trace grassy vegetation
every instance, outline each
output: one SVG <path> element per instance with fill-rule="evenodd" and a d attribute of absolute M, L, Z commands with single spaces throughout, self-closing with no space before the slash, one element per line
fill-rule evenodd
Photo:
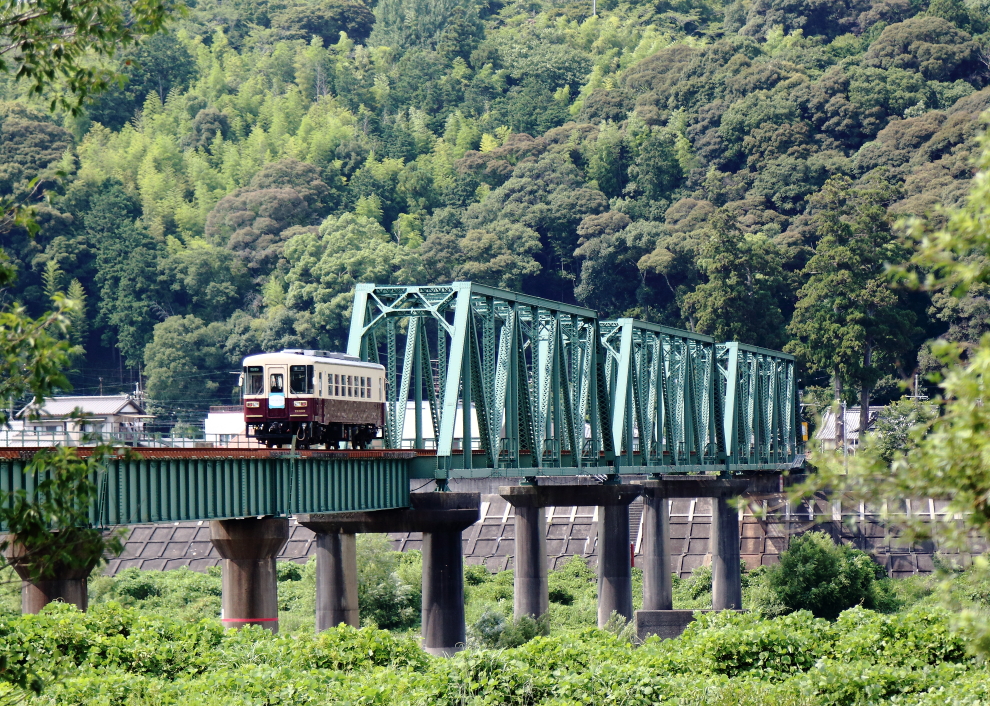
<path fill-rule="evenodd" d="M 762 568 L 744 574 L 744 602 L 749 614 L 703 614 L 679 640 L 635 643 L 621 621 L 597 630 L 595 572 L 578 556 L 550 574 L 551 611 L 545 621 L 511 622 L 512 571 L 491 574 L 482 566 L 465 567 L 468 649 L 451 660 L 429 657 L 417 647 L 420 555 L 392 552 L 384 536 L 360 537 L 359 568 L 363 629 L 342 627 L 313 636 L 315 564 L 279 563 L 280 635 L 254 628 L 225 632 L 219 622 L 220 572 L 126 570 L 114 577 L 99 576 L 91 581 L 91 609 L 86 615 L 59 603 L 37 616 L 19 616 L 17 582 L 1 584 L 0 643 L 0 700 L 23 698 L 35 704 L 135 705 L 226 704 L 638 704 L 850 704 L 892 702 L 904 704 L 982 703 L 990 697 L 990 673 L 968 649 L 966 629 L 943 603 L 990 609 L 990 579 L 979 568 L 894 581 L 882 578 L 857 552 L 828 546 L 815 534 L 794 540 L 789 558 L 805 562 L 796 569 L 785 561 L 781 570 Z M 829 620 L 787 605 L 782 579 L 801 575 L 818 577 L 816 586 L 830 586 L 825 613 L 843 601 L 866 603 L 862 590 L 883 598 L 873 611 L 857 605 Z M 687 579 L 674 579 L 675 608 L 707 608 L 711 602 L 711 571 L 703 566 Z M 641 572 L 634 570 L 637 605 L 641 595 Z M 856 583 L 869 574 L 877 585 Z"/>
<path fill-rule="evenodd" d="M 897 701 L 906 704 L 975 703 L 990 696 L 990 674 L 966 652 L 964 639 L 950 628 L 948 612 L 919 606 L 890 616 L 855 607 L 832 622 L 801 612 L 766 620 L 757 613 L 704 615 L 677 641 L 650 640 L 638 647 L 612 632 L 590 628 L 561 630 L 510 649 L 470 649 L 448 660 L 425 655 L 412 637 L 371 628 L 337 628 L 315 636 L 300 634 L 274 636 L 256 627 L 225 633 L 216 620 L 186 622 L 108 603 L 94 606 L 87 615 L 63 605 L 52 605 L 42 615 L 0 620 L 2 658 L 9 672 L 30 671 L 46 685 L 32 701 L 39 704 L 383 704 L 646 704 L 664 702 L 683 704 L 849 704 Z"/>

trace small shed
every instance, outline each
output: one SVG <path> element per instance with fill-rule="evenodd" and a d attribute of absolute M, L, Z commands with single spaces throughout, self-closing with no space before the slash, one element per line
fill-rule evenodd
<path fill-rule="evenodd" d="M 815 438 L 823 451 L 839 449 L 842 445 L 841 440 L 836 441 L 836 425 L 838 416 L 832 408 L 824 411 L 821 421 L 821 424 L 815 433 Z M 851 453 L 855 451 L 860 439 L 860 413 L 861 407 L 846 407 L 843 417 L 845 428 L 844 435 L 847 451 Z M 873 431 L 880 414 L 885 406 L 870 406 L 868 410 L 868 420 L 865 432 Z"/>
<path fill-rule="evenodd" d="M 96 432 L 101 433 L 138 432 L 143 430 L 145 420 L 152 418 L 135 399 L 127 395 L 109 396 L 71 396 L 46 398 L 40 407 L 30 404 L 21 409 L 16 416 L 23 421 L 24 430 L 54 433 Z M 84 418 L 81 426 L 76 418 L 78 409 Z"/>

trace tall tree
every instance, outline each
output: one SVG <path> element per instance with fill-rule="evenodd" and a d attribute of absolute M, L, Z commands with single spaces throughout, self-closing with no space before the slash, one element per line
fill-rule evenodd
<path fill-rule="evenodd" d="M 161 29 L 170 15 L 181 3 L 177 0 L 79 0 L 72 2 L 57 0 L 4 0 L 0 5 L 0 71 L 30 82 L 30 92 L 40 95 L 56 83 L 63 82 L 68 90 L 52 92 L 51 106 L 62 105 L 77 113 L 86 97 L 109 86 L 114 77 L 113 72 L 92 63 L 92 57 L 112 56 L 120 47 L 134 44 L 142 35 L 153 34 Z"/>
<path fill-rule="evenodd" d="M 785 324 L 779 303 L 784 286 L 781 252 L 769 238 L 762 234 L 746 234 L 738 229 L 731 214 L 720 208 L 709 222 L 707 240 L 702 248 L 699 264 L 708 280 L 683 299 L 684 310 L 699 332 L 721 339 L 777 348 L 785 341 Z"/>
<path fill-rule="evenodd" d="M 894 367 L 909 354 L 916 331 L 914 313 L 907 308 L 886 274 L 887 265 L 905 263 L 909 253 L 892 232 L 890 219 L 885 207 L 896 194 L 890 184 L 879 174 L 854 185 L 847 177 L 833 177 L 814 200 L 814 221 L 820 241 L 802 273 L 805 283 L 798 293 L 798 301 L 789 329 L 796 339 L 788 346 L 813 369 L 833 374 L 836 401 L 840 399 L 843 382 L 848 381 L 858 387 L 861 407 L 860 430 L 866 427 L 871 390 L 881 376 L 884 367 Z"/>
<path fill-rule="evenodd" d="M 108 183 L 98 195 L 92 199 L 90 209 L 84 219 L 84 225 L 96 256 L 97 272 L 95 280 L 99 290 L 98 323 L 103 329 L 103 343 L 109 347 L 117 347 L 129 366 L 140 366 L 145 345 L 150 341 L 153 329 L 166 302 L 158 290 L 158 268 L 162 253 L 158 244 L 136 219 L 137 207 L 119 183 Z"/>

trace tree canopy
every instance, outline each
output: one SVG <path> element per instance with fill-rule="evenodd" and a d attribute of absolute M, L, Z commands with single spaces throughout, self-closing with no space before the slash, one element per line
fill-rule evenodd
<path fill-rule="evenodd" d="M 982 333 L 987 299 L 980 285 L 959 301 L 943 290 L 905 294 L 884 280 L 884 271 L 909 257 L 892 224 L 906 215 L 944 222 L 938 207 L 961 203 L 969 187 L 979 116 L 990 104 L 982 60 L 988 28 L 972 5 L 957 0 L 911 3 L 882 0 L 643 3 L 600 1 L 596 17 L 583 3 L 467 3 L 460 0 L 298 0 L 278 2 L 197 3 L 148 40 L 124 41 L 98 65 L 124 78 L 94 100 L 48 114 L 42 109 L 61 94 L 57 80 L 38 96 L 25 81 L 0 82 L 0 192 L 34 204 L 39 234 L 12 223 L 3 229 L 3 242 L 20 274 L 14 294 L 37 317 L 49 261 L 87 298 L 86 329 L 71 379 L 79 391 L 130 390 L 146 368 L 156 329 L 175 317 L 217 337 L 211 375 L 235 368 L 243 354 L 280 346 L 343 346 L 352 283 L 365 279 L 399 282 L 468 279 L 595 307 L 604 317 L 627 315 L 763 345 L 790 346 L 802 358 L 802 388 L 830 387 L 847 401 L 897 398 L 897 380 L 938 367 L 927 340 L 943 335 L 973 347 Z M 174 417 L 197 416 L 208 402 L 229 402 L 230 387 L 221 384 L 191 404 L 178 392 L 159 408 Z M 830 314 L 823 302 L 845 302 Z"/>

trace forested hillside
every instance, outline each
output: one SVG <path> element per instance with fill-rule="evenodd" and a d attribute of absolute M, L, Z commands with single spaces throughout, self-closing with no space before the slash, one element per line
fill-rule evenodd
<path fill-rule="evenodd" d="M 0 75 L 0 194 L 36 201 L 41 229 L 35 236 L 6 223 L 0 242 L 21 271 L 14 296 L 39 314 L 59 289 L 87 302 L 73 334 L 83 347 L 72 381 L 82 395 L 130 388 L 140 369 L 158 411 L 178 417 L 231 398 L 235 370 L 244 354 L 283 347 L 342 348 L 353 287 L 359 281 L 410 283 L 469 280 L 585 304 L 607 316 L 628 315 L 746 342 L 794 350 L 807 366 L 806 384 L 825 386 L 836 371 L 852 400 L 863 388 L 882 401 L 899 395 L 895 382 L 932 366 L 923 342 L 936 336 L 975 342 L 990 326 L 986 289 L 975 288 L 963 300 L 894 287 L 885 268 L 908 259 L 895 222 L 906 215 L 940 220 L 939 207 L 956 205 L 967 193 L 983 113 L 990 105 L 990 27 L 987 0 L 681 0 L 650 2 L 591 2 L 422 0 L 200 0 L 163 33 L 115 57 L 124 80 L 75 116 L 47 112 L 52 95 L 27 97 L 27 87 Z"/>

